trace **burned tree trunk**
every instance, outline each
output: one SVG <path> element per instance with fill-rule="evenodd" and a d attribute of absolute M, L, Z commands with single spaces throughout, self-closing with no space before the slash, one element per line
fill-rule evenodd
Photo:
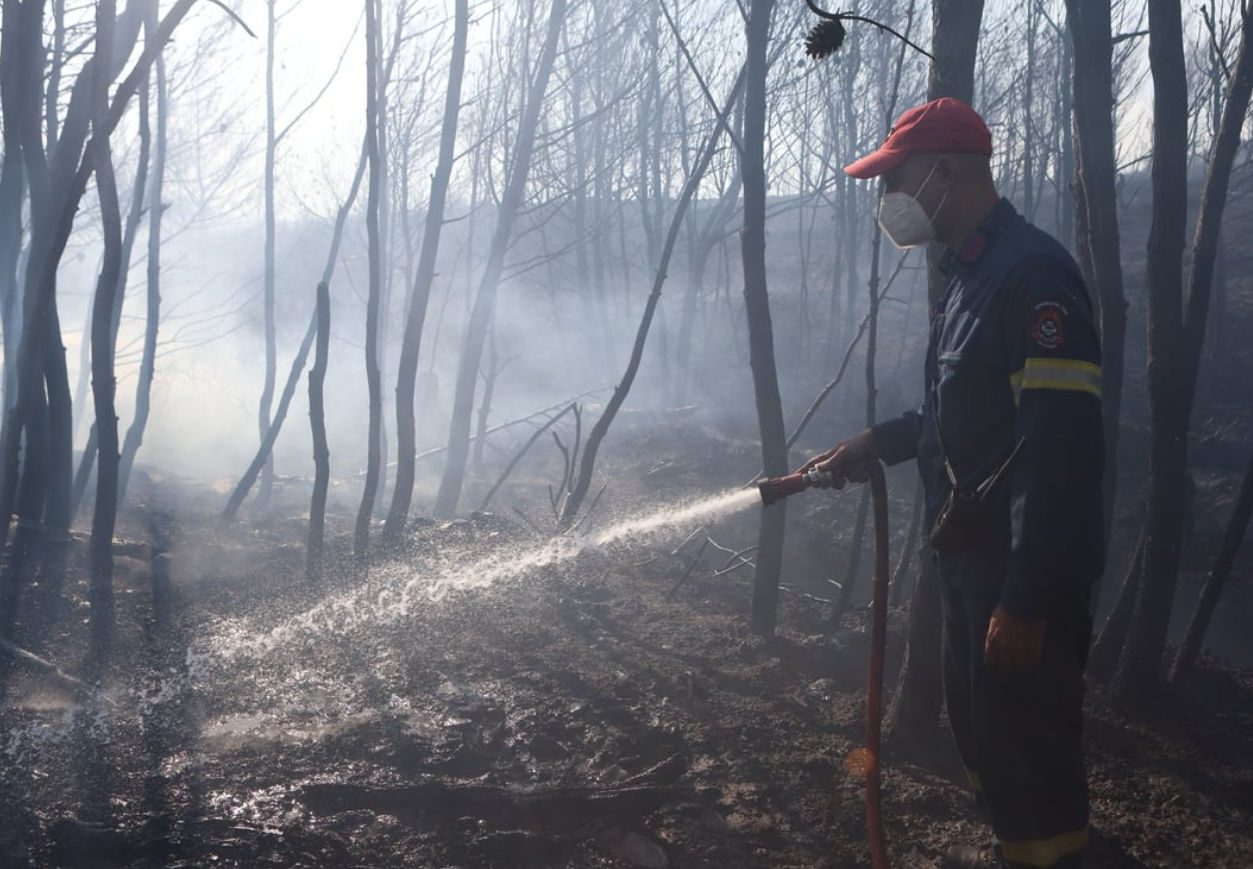
<path fill-rule="evenodd" d="M 219 526 L 224 526 L 233 521 L 241 505 L 259 476 L 280 433 L 289 406 L 316 335 L 317 322 L 315 310 L 305 335 L 294 359 L 274 417 L 257 453 L 232 493 L 218 520 Z M 338 258 L 346 220 L 356 200 L 365 172 L 367 159 L 364 146 L 349 193 L 337 214 L 327 258 L 324 268 L 321 282 L 329 284 Z"/>
<path fill-rule="evenodd" d="M 567 0 L 553 0 L 542 54 L 526 97 L 525 111 L 519 126 L 515 151 L 507 185 L 502 195 L 487 260 L 471 313 L 459 362 L 445 468 L 437 496 L 434 511 L 437 516 L 447 518 L 454 514 L 459 503 L 469 452 L 469 440 L 478 374 L 487 331 L 504 267 L 504 261 L 515 220 L 523 202 L 539 120 L 567 9 Z"/>
<path fill-rule="evenodd" d="M 161 256 L 164 182 L 167 147 L 168 98 L 164 59 L 160 55 L 155 61 L 156 129 L 149 208 L 149 228 L 147 250 L 146 325 L 135 399 L 134 415 L 123 442 L 118 485 L 118 503 L 124 500 L 136 456 L 141 445 L 149 416 L 160 320 L 161 286 Z M 155 21 L 150 20 L 150 26 L 155 28 Z M 150 15 L 155 18 L 155 8 Z"/>
<path fill-rule="evenodd" d="M 396 391 L 397 445 L 397 468 L 392 500 L 383 531 L 384 540 L 395 540 L 402 530 L 411 506 L 415 473 L 416 437 L 415 408 L 416 379 L 423 330 L 434 277 L 450 179 L 454 163 L 469 22 L 468 0 L 456 0 L 454 38 L 437 165 L 432 179 L 421 250 L 410 296 L 401 346 Z"/>
<path fill-rule="evenodd" d="M 866 427 L 873 427 L 877 420 L 877 384 L 876 371 L 880 302 L 881 296 L 882 246 L 883 234 L 872 227 L 872 236 L 868 293 L 865 374 L 866 398 Z M 832 620 L 838 619 L 849 608 L 859 575 L 871 494 L 869 487 L 864 487 L 850 547 L 850 557 L 845 579 L 832 613 Z M 908 45 L 902 41 L 899 47 L 888 97 L 884 123 L 885 137 L 894 122 L 905 58 Z M 904 35 L 907 39 L 911 34 L 916 2 L 911 0 L 907 13 Z M 878 196 L 882 198 L 882 187 Z"/>
<path fill-rule="evenodd" d="M 91 333 L 92 355 L 92 385 L 98 442 L 98 466 L 96 495 L 89 552 L 89 564 L 93 628 L 98 632 L 105 630 L 112 617 L 113 538 L 118 502 L 119 439 L 115 403 L 116 381 L 115 376 L 112 319 L 121 268 L 121 218 L 110 148 L 107 120 L 109 78 L 100 64 L 92 85 L 93 102 L 92 121 L 93 136 L 87 150 L 95 165 L 97 188 L 102 217 L 104 256 L 95 297 Z M 101 0 L 97 7 L 96 49 L 99 57 L 108 58 L 113 46 L 114 0 Z"/>
<path fill-rule="evenodd" d="M 1155 89 L 1154 110 L 1153 218 L 1148 251 L 1149 323 L 1149 390 L 1151 419 L 1150 478 L 1145 565 L 1135 615 L 1113 684 L 1116 697 L 1124 703 L 1141 704 L 1150 699 L 1159 683 L 1177 580 L 1186 501 L 1187 439 L 1207 319 L 1216 253 L 1231 174 L 1253 88 L 1253 10 L 1242 9 L 1241 44 L 1228 87 L 1220 128 L 1211 151 L 1194 237 L 1186 300 L 1181 283 L 1187 211 L 1187 133 L 1188 99 L 1180 7 L 1165 0 L 1149 0 L 1150 62 Z"/>
<path fill-rule="evenodd" d="M 22 14 L 27 11 L 13 2 L 3 6 L 3 19 L 0 25 L 0 111 L 3 117 L 3 162 L 0 166 L 0 328 L 3 332 L 3 350 L 4 370 L 2 411 L 7 412 L 16 397 L 17 357 L 21 326 L 21 311 L 18 277 L 18 260 L 22 242 L 22 209 L 26 180 L 21 131 L 25 119 L 30 113 L 26 105 L 32 95 L 31 88 L 22 85 L 33 77 L 24 72 L 32 60 L 32 43 L 29 34 L 22 32 Z"/>
<path fill-rule="evenodd" d="M 746 80 L 746 71 L 742 69 L 721 112 L 717 124 L 703 147 L 698 163 L 694 166 L 677 203 L 654 276 L 654 282 L 640 322 L 626 370 L 600 417 L 589 433 L 575 481 L 563 506 L 560 522 L 563 527 L 571 527 L 589 491 L 599 449 L 616 415 L 627 398 L 641 363 L 647 338 L 656 309 L 660 301 L 669 266 L 686 213 L 716 152 L 721 135 L 728 127 L 727 117 Z"/>
<path fill-rule="evenodd" d="M 767 50 L 774 0 L 752 0 L 746 24 L 747 40 L 743 150 L 741 154 L 744 195 L 744 221 L 741 243 L 745 288 L 744 293 L 750 356 L 761 442 L 763 469 L 768 476 L 780 475 L 788 472 L 788 451 L 775 361 L 773 333 L 767 282 L 766 253 L 766 185 L 764 155 L 768 66 Z M 781 572 L 786 515 L 785 501 L 762 510 L 755 571 L 751 626 L 756 634 L 773 636 L 777 617 L 778 587 Z"/>
<path fill-rule="evenodd" d="M 330 458 L 325 419 L 324 388 L 328 362 L 330 330 L 330 305 L 328 284 L 324 281 L 318 284 L 316 292 L 316 345 L 314 363 L 309 376 L 308 390 L 315 473 L 311 502 L 306 557 L 306 576 L 311 582 L 320 579 L 322 574 L 325 516 L 325 512 L 330 476 Z"/>
<path fill-rule="evenodd" d="M 1182 324 L 1181 281 L 1187 213 L 1187 84 L 1183 49 L 1181 11 L 1177 4 L 1153 0 L 1148 4 L 1150 66 L 1154 88 L 1152 189 L 1153 209 L 1147 256 L 1147 283 L 1149 310 L 1150 487 L 1147 509 L 1144 565 L 1127 643 L 1123 645 L 1113 686 L 1119 700 L 1136 703 L 1145 699 L 1159 681 L 1162 652 L 1153 650 L 1160 629 L 1162 642 L 1171 607 L 1181 544 L 1185 486 L 1188 419 L 1180 366 L 1172 355 L 1181 352 Z"/>
<path fill-rule="evenodd" d="M 76 80 L 57 147 L 49 164 L 45 161 L 40 137 L 28 131 L 23 138 L 23 156 L 34 189 L 30 254 L 27 269 L 17 392 L 3 436 L 3 475 L 0 479 L 0 515 L 11 516 L 19 488 L 20 450 L 25 429 L 44 402 L 45 385 L 57 428 L 46 435 L 51 447 L 50 460 L 62 466 L 52 469 L 43 486 L 51 491 L 55 523 L 67 522 L 70 484 L 69 392 L 56 313 L 56 271 L 71 231 L 74 217 L 98 158 L 99 140 L 108 138 L 145 77 L 157 53 L 192 6 L 195 0 L 176 0 L 127 76 L 117 86 L 112 103 L 108 101 L 108 84 L 132 51 L 140 24 L 137 8 L 130 7 L 114 22 L 113 12 L 108 13 L 109 51 L 97 51 L 83 66 Z M 103 325 L 110 325 L 110 308 L 99 312 Z M 2 522 L 0 545 L 7 539 L 8 522 Z M 43 475 L 45 469 L 30 464 L 29 471 Z M 49 349 L 62 355 L 49 361 Z M 84 150 L 89 128 L 93 139 Z"/>
<path fill-rule="evenodd" d="M 1116 186 L 1115 128 L 1113 116 L 1111 11 L 1109 5 L 1067 0 L 1067 20 L 1074 52 L 1073 87 L 1074 129 L 1078 154 L 1076 208 L 1083 210 L 1076 221 L 1078 232 L 1075 242 L 1082 261 L 1090 265 L 1088 278 L 1092 283 L 1099 306 L 1102 347 L 1102 402 L 1106 455 L 1104 484 L 1105 528 L 1110 530 L 1115 502 L 1118 465 L 1118 440 L 1124 372 L 1127 314 L 1121 265 Z"/>
<path fill-rule="evenodd" d="M 73 442 L 73 416 L 65 349 L 62 340 L 56 307 L 51 310 L 48 351 L 45 360 L 45 377 L 48 405 L 48 450 L 49 456 L 46 497 L 43 516 L 43 537 L 40 559 L 41 580 L 54 589 L 60 587 L 68 552 L 69 530 L 72 519 Z"/>
<path fill-rule="evenodd" d="M 1240 491 L 1218 553 L 1203 586 L 1201 594 L 1187 627 L 1184 638 L 1170 667 L 1169 678 L 1173 683 L 1194 667 L 1207 630 L 1247 530 L 1253 511 L 1253 455 L 1245 471 Z"/>
<path fill-rule="evenodd" d="M 1123 574 L 1123 578 L 1118 588 L 1114 603 L 1100 631 L 1092 645 L 1087 664 L 1087 672 L 1094 678 L 1106 683 L 1112 678 L 1129 631 L 1135 609 L 1137 594 L 1143 574 L 1144 557 L 1146 545 L 1145 531 L 1142 529 L 1137 545 Z"/>
<path fill-rule="evenodd" d="M 121 270 L 112 318 L 113 340 L 115 350 L 129 275 L 129 267 L 135 239 L 146 208 L 144 197 L 149 171 L 151 137 L 149 81 L 139 91 L 139 116 L 138 123 L 139 149 L 138 166 L 132 191 L 132 200 L 123 231 Z M 82 499 L 95 467 L 98 443 L 95 425 L 93 421 L 73 481 L 70 504 L 71 522 L 80 508 Z M 74 428 L 86 416 L 85 401 L 90 380 L 90 341 L 84 339 L 81 343 L 80 360 L 80 380 L 74 398 L 74 406 L 80 409 Z M 92 313 L 89 309 L 87 322 L 84 333 L 90 335 Z M 125 490 L 124 481 L 120 489 Z"/>
<path fill-rule="evenodd" d="M 365 0 L 367 85 L 366 108 L 366 149 L 369 174 L 366 217 L 368 245 L 368 276 L 365 362 L 368 396 L 368 426 L 367 465 L 362 500 L 357 517 L 354 538 L 354 555 L 364 559 L 368 553 L 370 523 L 373 513 L 380 472 L 381 457 L 380 430 L 382 417 L 381 374 L 378 356 L 381 282 L 381 241 L 380 224 L 382 167 L 379 140 L 382 121 L 379 112 L 379 29 L 377 0 Z"/>
<path fill-rule="evenodd" d="M 266 134 L 264 158 L 264 205 L 263 322 L 265 362 L 263 386 L 258 409 L 259 438 L 264 441 L 271 427 L 273 398 L 276 384 L 277 342 L 275 319 L 276 222 L 275 215 L 275 168 L 277 143 L 274 89 L 275 44 L 276 36 L 276 0 L 266 0 L 267 31 L 266 35 L 265 82 Z M 272 457 L 268 455 L 263 472 L 260 496 L 262 503 L 268 503 L 272 488 L 274 471 Z"/>

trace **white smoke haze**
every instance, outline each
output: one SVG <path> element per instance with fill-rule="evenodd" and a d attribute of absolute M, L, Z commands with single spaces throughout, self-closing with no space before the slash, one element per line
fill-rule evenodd
<path fill-rule="evenodd" d="M 263 38 L 253 40 L 211 8 L 199 9 L 180 29 L 168 62 L 171 107 L 162 272 L 163 314 L 151 419 L 138 463 L 170 473 L 224 482 L 238 477 L 254 455 L 263 358 L 261 181 L 264 138 L 264 9 L 245 7 L 239 13 Z M 534 204 L 515 234 L 495 317 L 500 374 L 490 420 L 500 422 L 611 383 L 619 379 L 652 277 L 638 205 L 613 203 L 603 226 L 573 226 L 569 199 L 544 207 L 546 185 L 570 186 L 571 132 L 566 82 L 545 111 L 543 125 L 553 133 L 531 173 Z M 280 3 L 275 81 L 278 125 L 295 124 L 279 144 L 276 168 L 278 384 L 280 390 L 310 315 L 336 209 L 348 190 L 364 127 L 361 11 L 342 4 Z M 814 185 L 837 191 L 843 183 L 830 166 L 799 170 L 778 158 L 778 179 L 771 188 L 779 213 L 771 221 L 771 288 L 777 320 L 834 345 L 793 360 L 793 344 L 779 342 L 782 388 L 800 405 L 831 375 L 844 349 L 825 338 L 830 314 L 855 324 L 863 313 L 871 223 L 862 224 L 854 248 L 859 264 L 836 252 L 835 218 Z M 408 214 L 392 191 L 383 364 L 386 429 L 393 429 L 391 384 L 408 292 L 406 273 L 416 255 L 442 105 L 438 73 L 451 41 L 451 3 L 406 23 L 411 39 L 395 67 L 391 135 L 412 134 L 411 157 L 397 158 L 407 170 Z M 423 342 L 421 386 L 418 419 L 421 450 L 445 442 L 461 332 L 494 223 L 490 201 L 470 215 L 472 154 L 459 158 Z M 364 469 L 366 411 L 363 364 L 365 245 L 363 190 L 350 219 L 331 288 L 333 335 L 327 391 L 329 439 L 335 477 L 352 477 Z M 751 409 L 732 399 L 748 381 L 738 259 L 731 233 L 710 254 L 693 339 L 693 403 L 751 420 Z M 512 8 L 487 4 L 474 10 L 460 149 L 487 134 L 481 160 L 495 164 L 496 186 L 510 157 L 505 143 L 513 120 L 488 105 L 486 76 L 503 62 L 494 50 L 514 27 Z M 771 122 L 809 139 L 810 159 L 840 164 L 880 137 L 883 119 L 868 116 L 859 143 L 844 143 L 828 158 L 820 128 L 824 92 L 844 74 L 788 63 L 777 66 L 778 86 L 800 101 L 774 100 Z M 98 222 L 81 219 L 61 270 L 62 321 L 72 386 L 84 382 L 82 342 L 99 259 Z M 924 334 L 918 263 L 907 264 L 884 310 L 884 332 L 904 335 L 893 347 L 892 371 L 910 373 L 900 386 L 885 377 L 880 385 L 883 412 L 896 413 L 913 402 L 913 363 Z M 689 267 L 682 235 L 631 407 L 662 404 L 673 353 Z M 118 346 L 118 409 L 124 428 L 131 414 L 144 319 L 145 224 L 137 236 Z M 725 92 L 742 52 L 736 23 L 711 12 L 709 28 L 697 6 L 680 16 L 714 93 Z M 304 373 L 274 452 L 279 475 L 311 474 Z M 733 176 L 733 153 L 715 159 L 692 213 L 698 220 Z M 118 172 L 124 211 L 133 178 L 135 120 L 129 115 L 117 137 Z M 604 232 L 598 288 L 582 286 L 574 248 Z M 663 185 L 675 196 L 682 179 L 681 142 L 675 139 L 660 159 Z M 900 105 L 918 100 L 923 82 L 922 66 L 906 66 Z M 695 89 L 685 95 L 690 122 L 707 126 L 709 108 Z M 995 34 L 1013 14 L 1013 4 L 993 2 L 984 29 Z M 612 127 L 634 124 L 633 111 L 626 100 L 601 111 Z M 990 118 L 997 140 L 1012 145 L 1019 117 Z M 1135 113 L 1124 113 L 1122 145 L 1130 154 L 1137 139 Z M 830 309 L 831 282 L 841 283 L 853 310 Z M 849 412 L 861 405 L 855 362 L 847 378 Z M 603 87 L 612 98 L 631 93 L 632 80 L 622 75 Z M 1037 216 L 1047 225 L 1057 212 L 1047 190 Z M 76 416 L 90 415 L 90 393 L 76 389 Z M 797 258 L 797 229 L 814 242 L 803 263 Z M 90 426 L 77 422 L 75 447 L 82 449 Z M 870 66 L 857 74 L 872 80 L 888 71 Z M 781 25 L 797 29 L 805 19 L 786 14 Z M 877 37 L 866 35 L 864 51 L 879 51 Z M 924 3 L 914 31 L 929 27 Z M 395 22 L 388 12 L 383 23 L 387 43 Z M 895 267 L 894 254 L 884 254 L 884 273 Z"/>

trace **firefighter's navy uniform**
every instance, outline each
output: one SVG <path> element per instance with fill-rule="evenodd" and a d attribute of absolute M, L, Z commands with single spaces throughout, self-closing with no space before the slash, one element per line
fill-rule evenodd
<path fill-rule="evenodd" d="M 989 493 L 992 521 L 978 539 L 932 551 L 943 586 L 945 698 L 953 735 L 973 786 L 982 794 L 1004 856 L 1011 866 L 1076 866 L 1087 844 L 1088 798 L 1082 748 L 1083 671 L 1091 632 L 1090 596 L 1103 567 L 1102 479 L 1104 452 L 1100 394 L 1100 347 L 1090 299 L 1075 261 L 1055 239 L 1031 225 L 1004 198 L 959 249 L 947 249 L 939 265 L 948 283 L 932 319 L 922 408 L 874 428 L 880 457 L 889 465 L 916 457 L 925 486 L 927 527 L 931 527 L 954 484 L 967 491 L 1003 469 Z M 984 644 L 991 613 L 999 604 L 1012 615 L 1046 621 L 1042 664 L 1003 674 L 984 667 Z"/>

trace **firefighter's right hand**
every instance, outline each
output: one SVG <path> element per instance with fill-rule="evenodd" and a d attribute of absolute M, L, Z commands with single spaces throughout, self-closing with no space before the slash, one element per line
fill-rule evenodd
<path fill-rule="evenodd" d="M 838 444 L 832 449 L 813 458 L 801 468 L 800 472 L 817 471 L 816 487 L 842 489 L 848 481 L 859 483 L 867 481 L 870 466 L 878 459 L 878 452 L 872 430 L 867 429 Z"/>

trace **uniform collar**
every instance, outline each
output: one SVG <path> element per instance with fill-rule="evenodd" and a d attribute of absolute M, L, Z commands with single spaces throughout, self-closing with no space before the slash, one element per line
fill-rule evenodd
<path fill-rule="evenodd" d="M 1018 216 L 1018 212 L 1008 200 L 1002 197 L 977 228 L 970 233 L 958 248 L 946 248 L 940 260 L 940 270 L 949 277 L 960 267 L 973 269 L 1004 231 Z"/>

